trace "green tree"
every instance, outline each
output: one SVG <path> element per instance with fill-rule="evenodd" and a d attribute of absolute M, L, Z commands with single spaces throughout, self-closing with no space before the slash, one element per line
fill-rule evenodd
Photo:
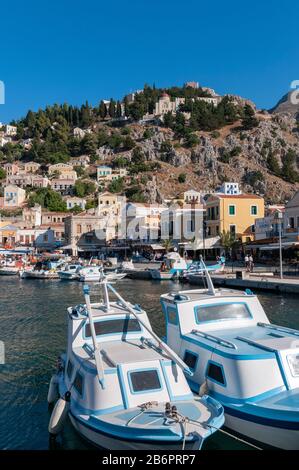
<path fill-rule="evenodd" d="M 117 118 L 121 118 L 122 114 L 122 109 L 121 104 L 118 100 L 116 106 L 116 116 Z"/>
<path fill-rule="evenodd" d="M 0 180 L 1 180 L 5 178 L 6 178 L 6 173 L 4 169 L 0 167 Z"/>
<path fill-rule="evenodd" d="M 109 105 L 109 115 L 112 119 L 113 118 L 116 116 L 116 103 L 111 97 Z"/>
<path fill-rule="evenodd" d="M 274 174 L 278 176 L 280 175 L 280 167 L 277 159 L 272 150 L 273 149 L 269 149 L 267 159 L 267 165 L 270 171 Z"/>
<path fill-rule="evenodd" d="M 185 141 L 185 145 L 190 148 L 194 147 L 199 144 L 199 139 L 197 135 L 193 133 L 188 133 L 186 136 Z"/>
<path fill-rule="evenodd" d="M 173 248 L 174 247 L 172 239 L 164 239 L 162 245 L 163 247 L 166 252 L 166 253 L 170 252 Z"/>
<path fill-rule="evenodd" d="M 244 107 L 243 114 L 242 125 L 244 130 L 250 130 L 258 126 L 260 124 L 259 123 L 258 119 L 256 119 L 254 110 L 250 105 L 246 104 Z"/>
<path fill-rule="evenodd" d="M 124 182 L 123 178 L 117 178 L 110 183 L 108 187 L 108 191 L 109 191 L 112 193 L 119 193 L 123 191 L 124 187 Z"/>
<path fill-rule="evenodd" d="M 223 231 L 220 236 L 220 243 L 223 248 L 224 248 L 226 255 L 229 254 L 230 254 L 236 249 L 239 244 L 239 242 L 234 234 L 228 231 Z"/>
<path fill-rule="evenodd" d="M 132 150 L 136 145 L 135 141 L 134 141 L 130 135 L 127 135 L 123 141 L 123 146 L 124 150 Z"/>
<path fill-rule="evenodd" d="M 281 173 L 283 178 L 287 181 L 293 183 L 299 181 L 299 177 L 298 173 L 295 169 L 294 167 L 296 160 L 296 154 L 294 150 L 289 148 L 283 160 L 283 163 Z"/>
<path fill-rule="evenodd" d="M 99 111 L 99 115 L 102 120 L 104 120 L 106 118 L 107 114 L 107 109 L 106 105 L 103 100 L 100 102 Z"/>
<path fill-rule="evenodd" d="M 185 183 L 187 175 L 184 173 L 180 173 L 178 176 L 178 182 L 181 183 Z"/>

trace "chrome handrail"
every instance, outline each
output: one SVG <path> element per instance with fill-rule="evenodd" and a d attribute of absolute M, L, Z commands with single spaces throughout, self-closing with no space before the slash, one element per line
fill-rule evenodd
<path fill-rule="evenodd" d="M 215 342 L 229 348 L 237 350 L 237 346 L 233 343 L 229 341 L 219 337 L 209 334 L 199 330 L 194 329 L 190 332 L 192 333 L 200 336 Z"/>

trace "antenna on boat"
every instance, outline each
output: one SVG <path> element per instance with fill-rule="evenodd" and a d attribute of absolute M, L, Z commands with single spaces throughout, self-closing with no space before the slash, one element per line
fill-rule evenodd
<path fill-rule="evenodd" d="M 107 313 L 110 309 L 110 303 L 108 290 L 107 285 L 107 280 L 103 270 L 102 268 L 101 272 L 100 283 L 103 287 L 103 291 L 104 301 L 106 308 Z"/>
<path fill-rule="evenodd" d="M 83 287 L 83 291 L 86 305 L 86 309 L 88 314 L 89 321 L 93 344 L 95 361 L 96 365 L 98 378 L 101 385 L 104 390 L 104 370 L 99 348 L 97 343 L 95 330 L 90 301 L 90 290 L 88 285 L 84 285 Z"/>
<path fill-rule="evenodd" d="M 174 362 L 184 371 L 189 375 L 193 377 L 193 373 L 184 361 L 181 360 L 178 355 L 167 346 L 159 337 L 159 336 L 154 333 L 152 329 L 141 320 L 129 303 L 124 300 L 120 294 L 112 287 L 110 283 L 106 283 L 106 285 L 113 293 L 127 310 L 133 315 L 148 333 L 157 341 L 158 345 L 172 360 Z"/>
<path fill-rule="evenodd" d="M 202 255 L 200 255 L 200 262 L 203 270 L 206 276 L 208 291 L 209 294 L 215 296 L 215 291 L 213 283 L 211 278 L 207 267 L 203 259 Z"/>

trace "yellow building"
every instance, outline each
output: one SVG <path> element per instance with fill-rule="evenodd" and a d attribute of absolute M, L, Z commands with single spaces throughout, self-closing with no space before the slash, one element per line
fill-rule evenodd
<path fill-rule="evenodd" d="M 259 196 L 251 194 L 241 194 L 235 195 L 217 194 L 209 196 L 206 202 L 206 218 L 207 236 L 214 237 L 220 235 L 223 231 L 235 234 L 236 238 L 243 242 L 254 240 L 254 229 L 255 219 L 264 217 L 264 199 Z"/>

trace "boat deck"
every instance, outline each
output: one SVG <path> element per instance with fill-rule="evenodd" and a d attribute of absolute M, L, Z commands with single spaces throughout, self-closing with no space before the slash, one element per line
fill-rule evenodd
<path fill-rule="evenodd" d="M 299 331 L 281 327 L 276 327 L 270 324 L 259 324 L 250 327 L 232 328 L 227 330 L 223 329 L 214 330 L 210 332 L 203 332 L 194 330 L 183 337 L 191 339 L 191 341 L 209 349 L 215 349 L 225 355 L 229 354 L 231 357 L 236 356 L 248 356 L 248 358 L 254 357 L 258 358 L 264 356 L 265 358 L 272 356 L 275 352 L 294 348 L 294 341 L 297 341 L 297 346 L 299 343 Z"/>

